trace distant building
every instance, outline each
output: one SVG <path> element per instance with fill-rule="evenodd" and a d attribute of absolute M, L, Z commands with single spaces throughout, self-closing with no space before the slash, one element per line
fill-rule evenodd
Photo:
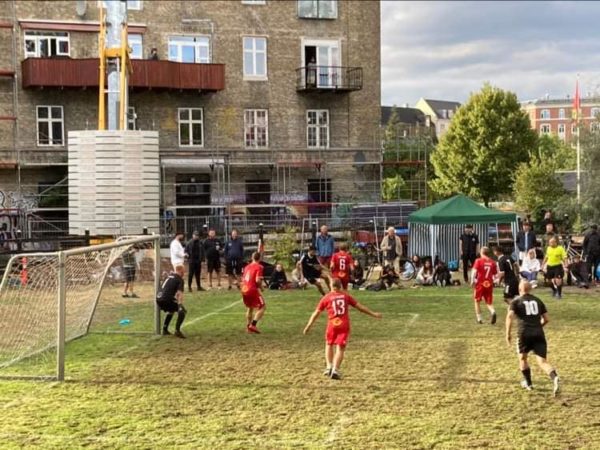
<path fill-rule="evenodd" d="M 393 106 L 381 106 L 381 125 L 385 128 L 388 124 L 392 116 L 395 108 L 396 119 L 398 124 L 398 133 L 405 137 L 420 135 L 427 132 L 435 135 L 435 130 L 430 116 L 426 115 L 419 109 L 406 106 L 399 107 Z"/>
<path fill-rule="evenodd" d="M 522 108 L 529 115 L 532 128 L 541 135 L 553 134 L 566 141 L 570 141 L 576 134 L 576 127 L 573 115 L 573 98 L 553 99 L 547 98 L 522 102 Z M 595 129 L 599 126 L 597 119 L 600 112 L 600 98 L 588 97 L 581 99 L 581 112 L 580 118 L 582 126 Z"/>
<path fill-rule="evenodd" d="M 426 115 L 431 117 L 431 119 L 435 126 L 436 135 L 439 140 L 448 129 L 451 121 L 456 111 L 461 105 L 460 103 L 451 101 L 435 100 L 421 98 L 417 103 L 415 107 L 421 111 Z"/>

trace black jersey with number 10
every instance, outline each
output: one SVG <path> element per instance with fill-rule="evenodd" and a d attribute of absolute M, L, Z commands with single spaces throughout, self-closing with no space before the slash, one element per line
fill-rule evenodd
<path fill-rule="evenodd" d="M 514 312 L 518 320 L 518 334 L 535 335 L 543 335 L 544 333 L 541 321 L 542 317 L 547 311 L 547 310 L 543 302 L 538 298 L 530 294 L 526 294 L 513 300 L 510 305 L 510 310 Z"/>

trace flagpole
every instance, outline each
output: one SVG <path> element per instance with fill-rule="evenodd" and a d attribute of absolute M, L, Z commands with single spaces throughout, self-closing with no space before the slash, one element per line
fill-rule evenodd
<path fill-rule="evenodd" d="M 576 123 L 577 136 L 576 149 L 576 179 L 577 201 L 577 205 L 580 206 L 581 204 L 581 159 L 580 136 L 579 116 L 580 110 L 579 80 L 579 74 L 577 74 L 576 89 L 574 104 Z"/>

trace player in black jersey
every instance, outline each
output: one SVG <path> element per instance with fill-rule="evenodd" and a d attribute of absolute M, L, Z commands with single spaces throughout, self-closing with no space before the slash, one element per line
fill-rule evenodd
<path fill-rule="evenodd" d="M 547 353 L 547 345 L 543 328 L 549 321 L 546 307 L 540 299 L 530 294 L 531 284 L 527 281 L 522 281 L 519 285 L 519 292 L 520 296 L 513 300 L 510 304 L 506 319 L 506 343 L 511 346 L 511 330 L 513 321 L 517 321 L 517 349 L 519 357 L 519 365 L 524 378 L 521 384 L 526 390 L 533 390 L 531 371 L 527 359 L 529 352 L 533 351 L 537 358 L 538 364 L 549 376 L 553 383 L 553 390 L 555 397 L 559 391 L 559 378 L 555 369 L 546 359 Z"/>
<path fill-rule="evenodd" d="M 503 282 L 504 286 L 504 300 L 507 304 L 519 294 L 519 281 L 515 273 L 514 268 L 515 263 L 510 256 L 504 254 L 500 247 L 494 247 L 493 251 L 498 260 L 498 282 Z"/>
<path fill-rule="evenodd" d="M 317 287 L 321 295 L 325 295 L 325 291 L 322 285 L 319 281 L 320 278 L 324 280 L 326 285 L 328 284 L 328 278 L 322 273 L 323 269 L 318 260 L 315 246 L 310 245 L 306 254 L 304 254 L 298 263 L 297 266 L 301 275 L 301 281 L 305 280 L 309 283 Z"/>
<path fill-rule="evenodd" d="M 170 335 L 168 328 L 175 312 L 177 312 L 176 330 L 174 334 L 178 338 L 186 338 L 181 331 L 181 327 L 187 312 L 183 305 L 183 296 L 184 284 L 183 275 L 185 271 L 183 265 L 177 265 L 174 270 L 164 282 L 157 296 L 156 301 L 161 310 L 166 312 L 162 333 L 164 335 Z"/>

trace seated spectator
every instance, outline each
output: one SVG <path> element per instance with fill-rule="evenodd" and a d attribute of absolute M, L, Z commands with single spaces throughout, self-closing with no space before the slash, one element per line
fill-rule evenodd
<path fill-rule="evenodd" d="M 395 270 L 393 266 L 387 263 L 383 268 L 379 280 L 383 282 L 386 289 L 391 289 L 394 284 L 400 287 L 399 281 L 399 277 Z"/>
<path fill-rule="evenodd" d="M 574 257 L 572 262 L 569 266 L 569 276 L 573 283 L 577 285 L 578 287 L 588 289 L 589 287 L 589 274 L 588 267 L 587 263 L 582 261 L 580 256 L 578 255 Z"/>
<path fill-rule="evenodd" d="M 537 276 L 541 269 L 540 261 L 537 258 L 536 249 L 530 249 L 526 254 L 522 262 L 520 273 L 521 276 L 534 285 L 533 287 L 536 287 L 537 281 Z"/>
<path fill-rule="evenodd" d="M 434 272 L 433 277 L 434 284 L 440 287 L 444 287 L 452 284 L 452 277 L 449 268 L 443 261 L 439 260 L 434 268 Z"/>
<path fill-rule="evenodd" d="M 418 255 L 413 255 L 410 262 L 406 262 L 403 269 L 403 275 L 405 279 L 411 279 L 414 275 L 418 274 L 422 266 L 421 260 Z"/>
<path fill-rule="evenodd" d="M 290 287 L 288 282 L 287 277 L 282 264 L 277 263 L 271 276 L 269 280 L 268 286 L 270 290 L 282 290 L 287 289 Z"/>
<path fill-rule="evenodd" d="M 352 271 L 351 278 L 351 282 L 353 286 L 353 289 L 357 289 L 362 285 L 363 285 L 365 281 L 364 276 L 364 271 L 362 267 L 359 262 L 360 261 L 355 260 L 354 263 L 354 270 Z"/>
<path fill-rule="evenodd" d="M 434 271 L 431 262 L 431 260 L 427 259 L 417 273 L 416 282 L 418 284 L 426 286 L 429 285 L 433 285 L 434 281 Z"/>

